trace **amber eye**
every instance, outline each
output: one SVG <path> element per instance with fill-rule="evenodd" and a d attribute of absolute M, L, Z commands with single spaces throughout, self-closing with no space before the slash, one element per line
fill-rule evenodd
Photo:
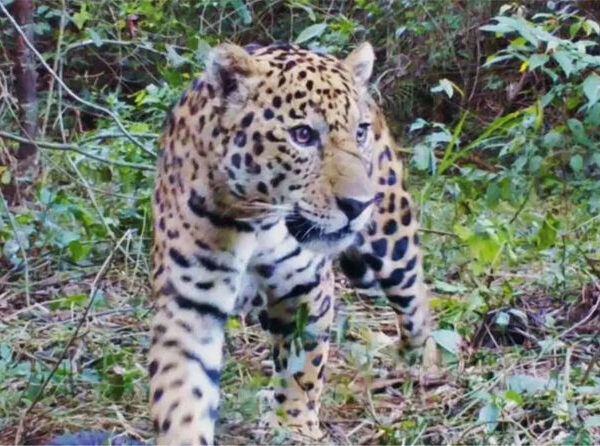
<path fill-rule="evenodd" d="M 318 145 L 319 139 L 319 133 L 307 125 L 299 125 L 290 129 L 290 133 L 294 142 L 299 145 L 306 146 L 306 147 Z"/>
<path fill-rule="evenodd" d="M 358 128 L 356 137 L 357 139 L 357 143 L 362 146 L 363 145 L 367 142 L 367 140 L 369 132 L 370 124 L 368 123 L 361 123 Z"/>

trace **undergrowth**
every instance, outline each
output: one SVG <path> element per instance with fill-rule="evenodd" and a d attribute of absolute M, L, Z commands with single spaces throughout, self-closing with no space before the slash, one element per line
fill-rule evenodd
<path fill-rule="evenodd" d="M 58 433 L 92 429 L 125 432 L 142 439 L 150 439 L 145 355 L 150 341 L 147 330 L 152 307 L 148 285 L 151 193 L 156 138 L 169 105 L 203 66 L 208 49 L 220 41 L 293 40 L 312 48 L 343 54 L 359 40 L 373 41 L 379 61 L 372 92 L 388 112 L 388 118 L 405 147 L 409 187 L 420 210 L 425 263 L 442 362 L 440 371 L 422 370 L 413 355 L 398 355 L 398 322 L 383 300 L 360 299 L 339 276 L 337 313 L 322 416 L 329 437 L 338 444 L 595 444 L 600 436 L 600 373 L 598 337 L 600 330 L 600 71 L 598 10 L 589 2 L 525 2 L 503 6 L 495 2 L 424 1 L 290 2 L 232 1 L 216 2 L 84 1 L 47 1 L 36 9 L 36 43 L 55 74 L 41 70 L 39 90 L 43 171 L 38 178 L 15 178 L 10 158 L 19 130 L 9 61 L 0 63 L 0 183 L 21 185 L 17 202 L 0 201 L 0 443 L 42 443 Z M 222 381 L 220 443 L 246 443 L 261 436 L 255 425 L 261 410 L 260 392 L 272 370 L 266 337 L 253 320 L 231 319 L 228 324 L 227 362 Z M 132 137 L 125 137 L 115 120 L 81 102 L 89 100 L 110 110 Z M 53 74 L 67 81 L 77 96 L 66 94 Z M 11 43 L 1 42 L 0 49 L 6 55 Z M 0 17 L 2 30 L 12 26 Z"/>

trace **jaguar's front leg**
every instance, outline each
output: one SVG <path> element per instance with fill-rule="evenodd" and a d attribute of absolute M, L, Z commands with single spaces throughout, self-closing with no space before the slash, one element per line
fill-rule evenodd
<path fill-rule="evenodd" d="M 188 444 L 193 445 L 212 444 L 214 440 L 214 427 L 219 407 L 219 385 L 222 363 L 225 321 L 233 310 L 239 290 L 241 275 L 244 267 L 242 255 L 234 256 L 229 253 L 213 252 L 203 243 L 183 243 L 176 246 L 167 244 L 164 250 L 156 243 L 154 280 L 155 292 L 158 298 L 157 311 L 152 324 L 152 339 L 149 357 L 151 411 L 154 427 L 158 435 L 157 444 Z"/>
<path fill-rule="evenodd" d="M 302 255 L 298 255 L 299 263 L 311 264 L 309 275 L 298 274 L 297 280 L 292 283 L 284 281 L 275 294 L 270 297 L 267 308 L 260 315 L 261 324 L 272 334 L 272 353 L 274 364 L 274 376 L 273 380 L 275 407 L 274 414 L 277 423 L 314 440 L 324 438 L 319 426 L 319 417 L 320 397 L 323 390 L 325 375 L 324 371 L 329 351 L 329 331 L 334 312 L 333 276 L 330 262 L 323 258 L 313 257 L 304 250 L 305 259 L 301 260 Z"/>

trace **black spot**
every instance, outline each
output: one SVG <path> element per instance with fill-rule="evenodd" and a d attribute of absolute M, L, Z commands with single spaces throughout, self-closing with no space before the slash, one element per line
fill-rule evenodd
<path fill-rule="evenodd" d="M 192 392 L 192 393 L 196 398 L 201 399 L 203 396 L 203 394 L 200 388 L 198 387 L 193 387 Z"/>
<path fill-rule="evenodd" d="M 269 120 L 273 118 L 274 116 L 274 112 L 269 108 L 268 108 L 264 110 L 263 115 L 266 120 Z"/>
<path fill-rule="evenodd" d="M 310 400 L 312 401 L 308 401 L 307 405 L 307 409 L 312 410 L 314 410 L 316 405 L 314 400 Z"/>
<path fill-rule="evenodd" d="M 383 227 L 383 231 L 385 235 L 390 235 L 394 234 L 397 230 L 397 222 L 393 219 L 391 219 L 387 221 Z"/>
<path fill-rule="evenodd" d="M 208 441 L 206 439 L 202 434 L 199 438 L 199 441 L 200 445 L 205 446 L 207 446 L 208 445 Z"/>
<path fill-rule="evenodd" d="M 192 352 L 187 350 L 183 350 L 182 353 L 186 359 L 193 361 L 199 364 L 202 369 L 207 376 L 213 384 L 218 385 L 220 380 L 220 376 L 221 372 L 217 369 L 211 369 L 206 366 L 203 360 L 199 356 Z"/>
<path fill-rule="evenodd" d="M 165 347 L 176 347 L 179 345 L 179 341 L 176 339 L 171 339 L 164 341 L 162 345 Z"/>
<path fill-rule="evenodd" d="M 258 192 L 259 192 L 266 195 L 267 193 L 268 195 L 268 189 L 265 183 L 261 181 L 260 181 L 257 186 L 257 188 Z"/>
<path fill-rule="evenodd" d="M 191 423 L 193 419 L 193 415 L 189 414 L 185 416 L 184 416 L 181 421 L 181 424 L 187 424 Z"/>
<path fill-rule="evenodd" d="M 380 280 L 381 287 L 387 288 L 399 285 L 403 281 L 404 277 L 404 268 L 395 268 L 392 272 L 388 277 Z"/>
<path fill-rule="evenodd" d="M 411 222 L 411 211 L 409 210 L 402 216 L 401 221 L 404 226 L 409 226 Z"/>
<path fill-rule="evenodd" d="M 391 303 L 398 305 L 402 308 L 408 308 L 410 304 L 415 297 L 414 295 L 403 296 L 397 295 L 389 295 L 388 298 Z"/>
<path fill-rule="evenodd" d="M 193 310 L 203 316 L 205 315 L 209 315 L 213 317 L 219 321 L 224 322 L 228 317 L 228 315 L 215 306 L 211 304 L 207 303 L 196 302 L 190 299 L 180 295 L 178 295 L 174 298 L 177 304 L 181 309 Z"/>
<path fill-rule="evenodd" d="M 278 264 L 297 256 L 302 252 L 302 250 L 300 246 L 299 246 L 294 249 L 294 250 L 287 254 L 275 260 L 275 263 Z"/>
<path fill-rule="evenodd" d="M 164 393 L 162 388 L 157 388 L 159 389 L 156 389 L 153 395 L 153 401 L 156 402 L 157 402 L 162 398 L 163 394 Z"/>
<path fill-rule="evenodd" d="M 275 400 L 280 404 L 281 404 L 286 401 L 286 396 L 283 394 L 280 393 L 275 395 Z"/>
<path fill-rule="evenodd" d="M 323 357 L 321 353 L 314 358 L 312 360 L 312 364 L 316 367 L 317 367 L 321 364 Z"/>
<path fill-rule="evenodd" d="M 196 256 L 197 259 L 203 267 L 209 271 L 233 272 L 237 272 L 235 269 L 223 264 L 218 263 L 209 257 L 205 256 Z"/>
<path fill-rule="evenodd" d="M 376 271 L 380 271 L 383 265 L 383 262 L 380 257 L 367 253 L 367 254 L 362 255 L 364 260 L 370 267 Z"/>
<path fill-rule="evenodd" d="M 413 286 L 416 280 L 417 276 L 415 273 L 414 275 L 410 277 L 407 281 L 402 287 L 402 289 L 407 289 Z"/>
<path fill-rule="evenodd" d="M 240 131 L 237 131 L 234 137 L 234 144 L 235 144 L 239 147 L 243 147 L 246 143 L 247 140 L 246 135 L 244 132 Z"/>
<path fill-rule="evenodd" d="M 298 409 L 288 409 L 286 413 L 292 417 L 296 417 L 300 414 L 300 410 Z"/>
<path fill-rule="evenodd" d="M 395 185 L 397 181 L 397 179 L 396 174 L 394 170 L 390 168 L 389 170 L 387 184 L 390 185 Z"/>
<path fill-rule="evenodd" d="M 178 266 L 186 268 L 190 267 L 190 263 L 189 262 L 179 251 L 174 248 L 170 248 L 169 250 L 169 254 L 172 259 Z"/>
<path fill-rule="evenodd" d="M 373 250 L 374 253 L 380 257 L 384 257 L 386 255 L 387 247 L 387 239 L 383 238 L 380 239 L 372 242 L 371 241 L 371 246 Z"/>
<path fill-rule="evenodd" d="M 212 288 L 214 284 L 213 282 L 196 282 L 195 285 L 196 288 L 202 290 L 208 290 Z"/>
<path fill-rule="evenodd" d="M 274 96 L 272 103 L 273 107 L 278 108 L 280 108 L 282 103 L 281 97 L 277 96 Z"/>
<path fill-rule="evenodd" d="M 408 261 L 405 267 L 405 271 L 409 271 L 413 269 L 415 267 L 417 260 L 417 255 L 415 255 L 412 259 Z"/>
<path fill-rule="evenodd" d="M 409 202 L 407 198 L 403 196 L 402 198 L 401 196 L 401 209 L 405 209 L 409 207 Z"/>
<path fill-rule="evenodd" d="M 232 163 L 235 168 L 239 169 L 241 165 L 241 158 L 240 154 L 236 153 L 232 155 L 231 159 Z"/>
<path fill-rule="evenodd" d="M 246 127 L 247 127 L 251 124 L 253 120 L 254 114 L 253 112 L 250 112 L 244 116 L 241 122 L 241 126 L 245 128 Z"/>
<path fill-rule="evenodd" d="M 256 271 L 257 269 L 258 274 L 265 278 L 268 278 L 272 276 L 275 270 L 275 266 L 270 264 L 261 264 L 256 266 Z"/>
<path fill-rule="evenodd" d="M 264 303 L 262 297 L 258 294 L 256 294 L 252 300 L 251 302 L 254 307 L 259 307 L 263 306 Z"/>
<path fill-rule="evenodd" d="M 364 260 L 359 256 L 354 253 L 343 253 L 340 257 L 340 266 L 342 270 L 347 277 L 352 280 L 357 280 L 361 278 L 366 274 L 367 270 L 367 266 Z"/>
<path fill-rule="evenodd" d="M 149 373 L 150 377 L 153 377 L 156 373 L 158 369 L 159 364 L 158 363 L 156 360 L 153 360 L 150 364 L 149 369 Z"/>
<path fill-rule="evenodd" d="M 402 259 L 406 253 L 406 251 L 408 247 L 408 241 L 409 241 L 407 236 L 405 236 L 398 240 L 396 241 L 394 245 L 391 258 L 395 261 L 398 260 Z"/>

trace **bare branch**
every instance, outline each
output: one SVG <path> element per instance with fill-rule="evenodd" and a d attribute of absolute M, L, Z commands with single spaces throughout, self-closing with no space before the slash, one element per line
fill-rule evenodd
<path fill-rule="evenodd" d="M 20 143 L 27 142 L 35 144 L 38 147 L 52 150 L 65 151 L 73 151 L 102 163 L 141 170 L 150 171 L 155 171 L 154 166 L 115 160 L 112 160 L 92 154 L 84 150 L 79 146 L 75 144 L 67 144 L 39 141 L 33 141 L 8 132 L 0 131 L 0 137 L 12 140 Z"/>

